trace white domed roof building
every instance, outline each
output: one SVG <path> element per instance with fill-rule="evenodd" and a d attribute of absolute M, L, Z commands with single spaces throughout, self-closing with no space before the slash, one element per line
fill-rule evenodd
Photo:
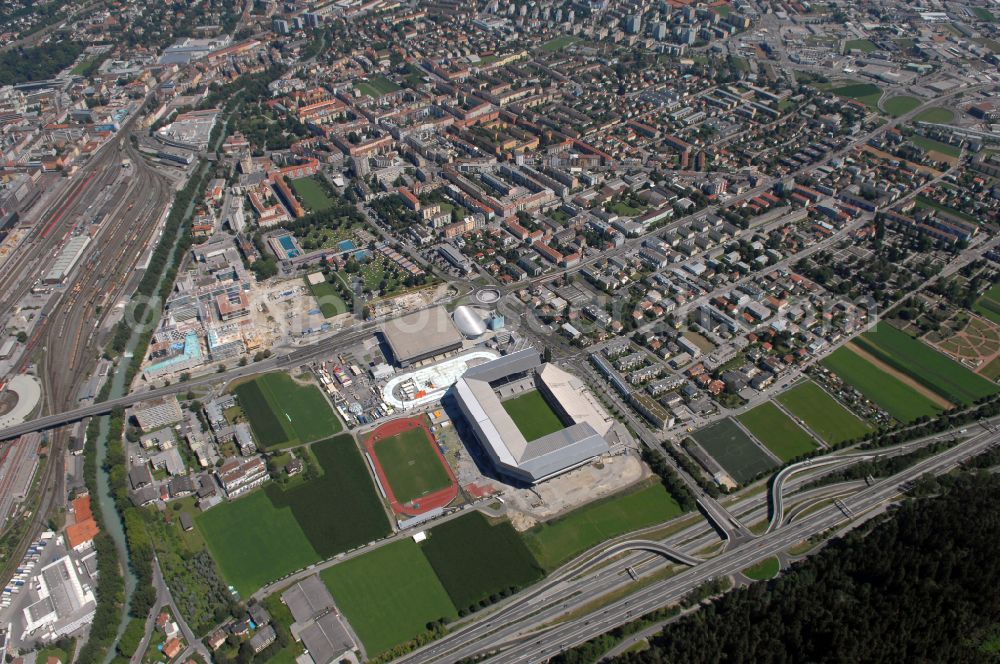
<path fill-rule="evenodd" d="M 465 305 L 460 305 L 455 310 L 453 314 L 453 319 L 456 326 L 463 336 L 470 339 L 477 338 L 486 332 L 486 326 L 481 316 L 473 309 Z"/>

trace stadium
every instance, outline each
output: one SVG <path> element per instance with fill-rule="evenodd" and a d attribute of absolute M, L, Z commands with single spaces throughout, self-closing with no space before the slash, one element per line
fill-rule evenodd
<path fill-rule="evenodd" d="M 534 484 L 570 470 L 611 451 L 606 436 L 614 424 L 612 419 L 580 380 L 552 364 L 542 363 L 537 351 L 529 348 L 468 369 L 453 388 L 459 408 L 498 472 L 525 483 Z"/>

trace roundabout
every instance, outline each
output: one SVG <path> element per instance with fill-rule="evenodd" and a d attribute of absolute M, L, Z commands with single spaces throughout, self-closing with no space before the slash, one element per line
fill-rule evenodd
<path fill-rule="evenodd" d="M 473 300 L 477 303 L 483 305 L 491 305 L 497 303 L 499 300 L 501 295 L 499 289 L 491 287 L 488 287 L 477 290 L 472 296 Z"/>

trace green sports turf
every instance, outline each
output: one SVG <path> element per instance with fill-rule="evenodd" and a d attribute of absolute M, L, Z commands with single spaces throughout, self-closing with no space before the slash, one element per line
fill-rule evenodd
<path fill-rule="evenodd" d="M 605 498 L 577 509 L 564 516 L 538 525 L 524 534 L 526 542 L 540 564 L 547 570 L 552 570 L 576 556 L 608 539 L 649 526 L 667 521 L 681 514 L 681 508 L 657 480 L 632 491 Z"/>
<path fill-rule="evenodd" d="M 915 97 L 905 96 L 896 96 L 886 100 L 883 104 L 884 109 L 893 117 L 899 117 L 915 109 L 921 105 L 921 101 Z"/>
<path fill-rule="evenodd" d="M 361 93 L 374 98 L 397 91 L 401 88 L 392 81 L 382 76 L 375 76 L 366 81 L 359 81 L 354 85 Z"/>
<path fill-rule="evenodd" d="M 992 12 L 987 9 L 983 7 L 971 7 L 969 8 L 975 16 L 979 19 L 983 21 L 992 23 L 996 21 L 996 17 Z"/>
<path fill-rule="evenodd" d="M 276 372 L 262 375 L 251 381 L 237 386 L 234 391 L 255 435 L 259 447 L 266 450 L 278 449 L 323 439 L 340 432 L 342 425 L 319 388 L 314 385 L 299 385 L 285 372 Z"/>
<path fill-rule="evenodd" d="M 737 483 L 744 484 L 752 480 L 762 473 L 775 467 L 775 462 L 766 454 L 730 419 L 726 418 L 696 432 L 692 436 L 706 452 L 708 452 Z"/>
<path fill-rule="evenodd" d="M 276 509 L 265 492 L 259 491 L 233 501 L 223 503 L 195 517 L 195 521 L 226 581 L 237 589 L 244 598 L 265 584 L 319 560 L 319 556 L 304 533 L 290 508 Z"/>
<path fill-rule="evenodd" d="M 316 298 L 320 309 L 325 318 L 330 318 L 348 311 L 347 307 L 343 300 L 332 283 L 325 281 L 319 284 L 312 284 L 306 281 L 312 295 Z"/>
<path fill-rule="evenodd" d="M 565 426 L 538 390 L 532 391 L 502 402 L 504 409 L 514 422 L 518 429 L 528 442 L 533 441 L 551 433 L 565 428 Z"/>
<path fill-rule="evenodd" d="M 822 360 L 823 365 L 838 375 L 842 380 L 858 389 L 865 397 L 881 406 L 894 418 L 905 423 L 926 415 L 934 415 L 942 410 L 938 405 L 894 377 L 882 371 L 847 347 L 841 347 Z"/>
<path fill-rule="evenodd" d="M 245 596 L 265 584 L 310 564 L 385 536 L 391 532 L 387 517 L 360 453 L 350 436 L 342 435 L 313 445 L 311 449 L 323 473 L 319 477 L 285 490 L 277 484 L 267 484 L 264 489 L 219 505 L 197 516 L 196 523 L 226 580 Z"/>
<path fill-rule="evenodd" d="M 947 108 L 933 107 L 920 112 L 914 119 L 920 121 L 941 124 L 948 124 L 954 120 L 954 113 Z"/>
<path fill-rule="evenodd" d="M 896 369 L 915 379 L 922 385 L 954 403 L 970 403 L 984 397 L 995 394 L 1000 388 L 994 383 L 973 372 L 950 358 L 893 326 L 881 323 L 877 328 L 864 334 L 854 341 L 866 350 Z"/>
<path fill-rule="evenodd" d="M 434 527 L 428 532 L 428 537 L 420 546 L 455 606 L 459 608 L 474 609 L 480 601 L 510 589 L 520 589 L 541 578 L 543 573 L 526 546 L 507 520 L 492 526 L 481 512 L 474 511 Z"/>
<path fill-rule="evenodd" d="M 881 96 L 881 89 L 874 84 L 856 83 L 833 88 L 830 91 L 840 96 L 857 100 L 869 106 L 873 106 L 877 103 Z"/>
<path fill-rule="evenodd" d="M 948 156 L 955 157 L 960 156 L 961 152 L 960 147 L 922 136 L 910 136 L 910 142 L 928 151 L 935 151 Z"/>
<path fill-rule="evenodd" d="M 816 446 L 815 441 L 789 417 L 771 402 L 766 402 L 737 417 L 739 421 L 774 454 L 784 462 L 815 450 Z"/>
<path fill-rule="evenodd" d="M 448 487 L 451 483 L 451 479 L 434 448 L 435 443 L 429 439 L 423 427 L 408 430 L 394 436 L 378 441 L 375 445 L 374 450 L 397 500 L 404 504 L 425 495 Z"/>
<path fill-rule="evenodd" d="M 332 594 L 338 606 L 363 643 L 369 658 L 407 641 L 424 631 L 427 623 L 443 618 L 456 619 L 457 612 L 447 593 L 417 544 L 409 537 L 381 547 L 323 570 L 320 575 Z"/>
<path fill-rule="evenodd" d="M 845 47 L 847 51 L 854 49 L 859 50 L 865 53 L 871 53 L 877 50 L 877 46 L 869 40 L 865 39 L 856 39 L 846 42 Z"/>
<path fill-rule="evenodd" d="M 547 42 L 540 47 L 542 51 L 550 53 L 558 51 L 578 41 L 576 37 L 568 35 L 564 35 L 555 38 Z"/>
<path fill-rule="evenodd" d="M 291 180 L 292 187 L 299 198 L 301 198 L 306 207 L 313 211 L 320 211 L 325 210 L 333 206 L 334 201 L 330 199 L 321 183 L 315 179 L 316 178 L 311 176 Z"/>
<path fill-rule="evenodd" d="M 778 400 L 797 417 L 801 418 L 811 430 L 832 445 L 863 436 L 870 431 L 870 426 L 853 414 L 815 383 L 809 381 L 796 386 L 779 396 Z"/>

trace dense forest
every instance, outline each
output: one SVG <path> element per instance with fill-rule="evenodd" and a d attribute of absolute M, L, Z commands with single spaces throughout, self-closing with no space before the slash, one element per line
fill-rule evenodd
<path fill-rule="evenodd" d="M 675 622 L 650 640 L 650 649 L 621 656 L 614 661 L 630 664 L 669 662 L 979 662 L 1000 661 L 1000 557 L 995 554 L 1000 532 L 1000 478 L 988 473 L 962 474 L 919 481 L 911 498 L 888 515 L 829 544 L 820 553 L 796 565 L 777 579 L 728 593 L 706 607 Z"/>
<path fill-rule="evenodd" d="M 50 78 L 74 62 L 83 49 L 81 44 L 68 40 L 56 41 L 58 42 L 44 44 L 38 47 L 25 48 L 19 47 L 0 54 L 0 85 L 17 84 Z"/>

